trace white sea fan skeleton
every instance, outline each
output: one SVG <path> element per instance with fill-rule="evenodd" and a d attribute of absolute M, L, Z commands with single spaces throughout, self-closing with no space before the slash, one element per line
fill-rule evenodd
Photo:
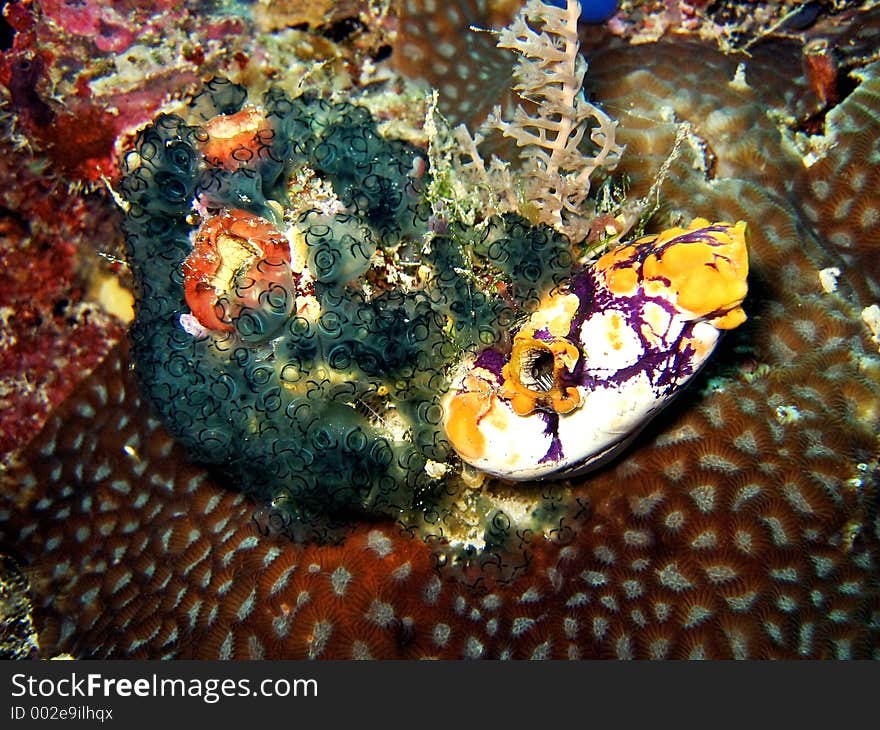
<path fill-rule="evenodd" d="M 498 46 L 516 51 L 519 56 L 514 73 L 514 90 L 519 97 L 534 104 L 536 108 L 533 114 L 518 106 L 511 121 L 502 120 L 497 109 L 489 121 L 522 148 L 523 165 L 519 175 L 524 185 L 521 195 L 537 208 L 537 218 L 569 236 L 574 241 L 583 240 L 589 229 L 590 215 L 583 205 L 590 191 L 590 177 L 598 168 L 613 169 L 624 150 L 615 140 L 616 121 L 585 99 L 582 86 L 587 64 L 580 52 L 577 29 L 580 7 L 578 0 L 569 0 L 565 9 L 554 7 L 537 0 L 529 0 L 512 24 L 500 32 Z M 593 153 L 584 150 L 582 144 L 586 134 L 596 147 Z"/>

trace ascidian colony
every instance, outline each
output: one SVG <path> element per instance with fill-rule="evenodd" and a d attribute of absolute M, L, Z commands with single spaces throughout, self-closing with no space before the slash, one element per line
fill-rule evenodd
<path fill-rule="evenodd" d="M 137 136 L 120 190 L 127 203 L 127 250 L 138 304 L 131 334 L 138 378 L 161 418 L 196 461 L 219 467 L 231 483 L 267 506 L 262 519 L 292 536 L 320 533 L 359 515 L 390 516 L 429 534 L 438 529 L 462 555 L 503 544 L 516 530 L 552 528 L 555 509 L 545 510 L 528 489 L 512 515 L 479 487 L 484 473 L 515 481 L 578 474 L 612 457 L 688 382 L 713 351 L 721 332 L 741 324 L 748 268 L 744 224 L 711 224 L 705 220 L 638 241 L 585 268 L 579 261 L 585 243 L 510 211 L 469 224 L 443 214 L 452 207 L 431 199 L 431 170 L 425 150 L 381 135 L 367 108 L 272 88 L 255 104 L 241 86 L 216 78 L 189 105 L 197 124 L 163 115 Z M 473 467 L 462 477 L 459 457 Z"/>
<path fill-rule="evenodd" d="M 514 215 L 495 219 L 480 241 L 458 225 L 431 237 L 429 251 L 423 252 L 429 227 L 438 225 L 422 195 L 426 172 L 425 154 L 408 144 L 382 139 L 365 108 L 270 92 L 262 108 L 246 107 L 242 88 L 219 83 L 198 102 L 214 104 L 221 115 L 201 127 L 187 126 L 179 118 L 163 117 L 139 136 L 122 189 L 132 206 L 127 219 L 129 253 L 141 303 L 132 333 L 139 375 L 162 416 L 198 461 L 225 465 L 237 485 L 297 517 L 315 517 L 367 513 L 393 515 L 436 510 L 452 450 L 443 432 L 441 399 L 449 387 L 449 367 L 463 352 L 501 340 L 515 320 L 517 303 L 533 300 L 568 276 L 573 263 L 569 243 L 549 228 L 533 228 Z M 480 266 L 514 292 L 510 299 L 484 289 L 462 273 L 473 255 L 481 255 Z M 288 184 L 305 165 L 322 176 L 312 181 L 313 200 L 289 199 Z M 546 268 L 534 264 L 537 251 L 549 259 Z"/>

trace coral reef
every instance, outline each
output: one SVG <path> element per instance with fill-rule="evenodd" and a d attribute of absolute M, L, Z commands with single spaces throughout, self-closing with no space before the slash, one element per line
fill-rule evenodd
<path fill-rule="evenodd" d="M 267 22 L 265 3 L 202 1 L 140 3 L 93 0 L 81 3 L 23 0 L 5 4 L 3 14 L 12 35 L 11 46 L 0 59 L 0 83 L 7 92 L 2 105 L 14 114 L 17 133 L 52 161 L 54 171 L 75 182 L 96 183 L 104 176 L 115 176 L 122 148 L 128 137 L 166 108 L 174 108 L 181 97 L 195 93 L 204 79 L 216 74 L 238 74 L 257 85 L 283 68 L 292 74 L 305 73 L 319 59 L 326 61 L 327 72 L 334 75 L 336 88 L 345 89 L 386 43 L 381 16 L 364 9 L 362 1 L 327 4 L 292 2 L 274 3 L 274 22 Z M 347 52 L 339 51 L 333 39 L 347 37 L 346 22 L 360 29 Z M 288 27 L 288 19 L 299 28 Z"/>
<path fill-rule="evenodd" d="M 67 182 L 58 178 L 45 158 L 28 147 L 9 118 L 0 123 L 0 176 L 4 182 L 0 192 L 0 465 L 39 431 L 50 411 L 68 395 L 81 378 L 97 364 L 125 331 L 116 314 L 125 321 L 124 300 L 121 310 L 108 302 L 121 289 L 117 283 L 118 267 L 98 258 L 97 251 L 112 251 L 121 219 L 101 195 L 71 192 Z"/>
<path fill-rule="evenodd" d="M 620 119 L 620 141 L 628 147 L 618 169 L 631 179 L 631 196 L 659 193 L 658 229 L 710 212 L 719 219 L 751 222 L 749 318 L 722 346 L 718 363 L 641 435 L 623 458 L 599 472 L 562 485 L 523 487 L 525 496 L 554 518 L 557 529 L 511 537 L 509 515 L 499 514 L 487 531 L 487 561 L 453 571 L 437 562 L 434 545 L 444 533 L 442 520 L 428 543 L 413 538 L 408 524 L 360 524 L 338 545 L 295 544 L 277 535 L 277 515 L 218 485 L 205 470 L 191 465 L 141 401 L 124 347 L 115 350 L 19 456 L 19 464 L 3 474 L 0 542 L 14 544 L 34 575 L 34 616 L 46 654 L 69 650 L 75 656 L 276 657 L 868 657 L 880 655 L 880 591 L 878 587 L 877 438 L 880 403 L 877 348 L 859 314 L 877 296 L 868 243 L 877 230 L 855 204 L 873 206 L 877 192 L 832 175 L 833 170 L 862 171 L 879 136 L 875 66 L 865 66 L 819 123 L 831 144 L 810 148 L 816 132 L 800 127 L 802 100 L 809 92 L 797 44 L 754 48 L 752 56 L 727 55 L 693 39 L 677 37 L 636 48 L 611 43 L 591 56 L 590 84 L 610 115 Z M 878 27 L 876 13 L 860 18 L 863 31 Z M 842 201 L 853 201 L 838 218 L 831 207 Z"/>
<path fill-rule="evenodd" d="M 819 150 L 809 158 L 810 165 L 806 175 L 798 178 L 799 205 L 805 216 L 829 245 L 839 254 L 845 265 L 843 269 L 862 271 L 864 278 L 854 282 L 862 301 L 871 302 L 880 298 L 880 210 L 875 193 L 880 185 L 880 139 L 874 132 L 878 125 L 876 100 L 880 94 L 880 68 L 875 63 L 855 73 L 860 82 L 845 104 L 837 106 L 828 113 L 825 120 L 826 133 L 812 145 Z"/>
<path fill-rule="evenodd" d="M 616 35 L 638 44 L 654 42 L 666 34 L 687 32 L 713 43 L 726 50 L 740 49 L 746 50 L 765 37 L 781 38 L 804 34 L 828 20 L 840 16 L 847 22 L 856 3 L 828 1 L 772 0 L 764 2 L 733 0 L 672 0 L 660 2 L 653 0 L 622 0 L 619 12 L 608 20 L 607 28 Z"/>

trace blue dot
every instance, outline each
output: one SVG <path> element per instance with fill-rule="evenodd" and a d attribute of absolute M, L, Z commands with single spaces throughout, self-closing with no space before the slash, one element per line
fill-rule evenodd
<path fill-rule="evenodd" d="M 587 23 L 602 23 L 612 17 L 617 10 L 619 5 L 618 0 L 581 0 L 581 12 L 580 19 Z M 544 0 L 545 3 L 551 5 L 562 8 L 566 7 L 566 0 Z"/>

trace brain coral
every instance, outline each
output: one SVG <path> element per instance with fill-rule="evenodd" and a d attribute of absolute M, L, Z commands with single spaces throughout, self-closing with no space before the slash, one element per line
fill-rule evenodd
<path fill-rule="evenodd" d="M 874 65 L 855 73 L 861 82 L 845 104 L 836 107 L 827 115 L 827 122 L 836 132 L 830 141 L 837 144 L 832 152 L 821 154 L 803 175 L 796 177 L 795 193 L 800 211 L 834 252 L 838 254 L 848 270 L 861 269 L 864 279 L 853 282 L 861 297 L 868 302 L 880 298 L 880 209 L 876 196 L 880 181 L 880 139 L 877 135 L 877 100 L 880 95 L 880 70 Z"/>
<path fill-rule="evenodd" d="M 361 524 L 340 545 L 298 545 L 264 535 L 247 498 L 221 489 L 206 472 L 184 462 L 180 449 L 143 409 L 123 349 L 116 352 L 56 414 L 7 479 L 0 536 L 33 565 L 36 619 L 44 652 L 69 651 L 77 656 L 312 657 L 867 657 L 880 655 L 880 590 L 878 586 L 877 427 L 880 420 L 880 363 L 858 314 L 876 285 L 860 242 L 877 235 L 870 216 L 836 218 L 803 192 L 821 178 L 830 186 L 824 198 L 877 201 L 876 191 L 820 173 L 861 159 L 851 145 L 880 137 L 876 63 L 860 71 L 864 81 L 828 118 L 852 120 L 819 166 L 806 171 L 784 129 L 764 109 L 778 105 L 785 89 L 759 86 L 760 61 L 728 56 L 680 40 L 598 53 L 591 66 L 596 93 L 620 119 L 628 153 L 622 162 L 637 195 L 647 193 L 678 140 L 678 153 L 662 180 L 663 224 L 710 211 L 719 218 L 752 221 L 750 320 L 728 338 L 721 362 L 616 463 L 571 485 L 571 497 L 560 487 L 545 487 L 543 499 L 559 501 L 556 530 L 519 537 L 527 556 L 513 571 L 502 569 L 516 557 L 503 551 L 477 568 L 451 571 L 400 524 Z M 822 287 L 818 271 L 840 268 L 835 292 Z"/>

